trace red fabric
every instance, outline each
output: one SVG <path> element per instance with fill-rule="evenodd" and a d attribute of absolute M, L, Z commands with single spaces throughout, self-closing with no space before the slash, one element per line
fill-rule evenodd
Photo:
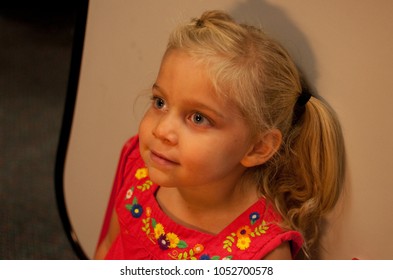
<path fill-rule="evenodd" d="M 126 171 L 124 169 L 128 155 L 130 152 L 138 148 L 139 150 L 138 143 L 138 137 L 133 137 L 127 141 L 122 150 L 121 153 L 113 185 L 111 193 L 106 211 L 102 228 L 99 238 L 98 244 L 100 244 L 106 235 L 108 231 L 112 214 L 113 212 L 116 198 L 123 184 L 123 175 Z"/>
<path fill-rule="evenodd" d="M 106 257 L 108 259 L 261 259 L 285 241 L 290 241 L 293 257 L 300 250 L 303 241 L 301 235 L 295 231 L 284 231 L 276 223 L 281 219 L 274 210 L 266 204 L 265 200 L 261 199 L 253 205 L 218 234 L 214 235 L 201 232 L 179 225 L 169 218 L 160 208 L 155 198 L 155 193 L 159 187 L 150 181 L 143 161 L 139 153 L 138 136 L 129 139 L 122 152 L 109 205 L 100 240 L 105 236 L 114 204 L 117 212 L 121 232 L 112 245 Z"/>

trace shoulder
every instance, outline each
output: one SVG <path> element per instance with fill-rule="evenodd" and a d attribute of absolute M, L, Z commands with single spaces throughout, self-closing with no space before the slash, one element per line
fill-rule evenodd
<path fill-rule="evenodd" d="M 139 137 L 140 136 L 136 135 L 126 141 L 122 148 L 120 157 L 120 161 L 119 166 L 125 168 L 128 172 L 130 167 L 131 168 L 137 166 L 144 165 L 142 158 L 140 154 L 139 143 Z M 123 172 L 124 174 L 124 169 Z"/>
<path fill-rule="evenodd" d="M 118 164 L 116 175 L 115 177 L 113 190 L 117 195 L 124 186 L 125 182 L 130 175 L 132 173 L 139 168 L 143 167 L 144 163 L 139 150 L 139 139 L 138 135 L 136 135 L 127 140 L 123 146 Z"/>
<path fill-rule="evenodd" d="M 139 137 L 140 136 L 136 135 L 127 140 L 123 146 L 122 151 L 122 155 L 128 155 L 132 153 L 137 151 L 139 154 Z"/>
<path fill-rule="evenodd" d="M 297 255 L 301 248 L 303 244 L 303 238 L 300 232 L 282 227 L 281 224 L 282 219 L 280 215 L 274 208 L 272 204 L 268 202 L 264 199 L 262 199 L 262 203 L 264 203 L 265 207 L 265 211 L 261 219 L 266 228 L 266 233 L 261 240 L 260 248 L 258 253 L 261 259 L 263 258 L 272 259 L 284 259 L 293 258 Z"/>
<path fill-rule="evenodd" d="M 272 251 L 267 254 L 267 255 L 262 258 L 265 260 L 289 260 L 293 259 L 292 253 L 291 252 L 291 248 L 289 242 L 285 242 L 283 243 L 282 243 Z"/>

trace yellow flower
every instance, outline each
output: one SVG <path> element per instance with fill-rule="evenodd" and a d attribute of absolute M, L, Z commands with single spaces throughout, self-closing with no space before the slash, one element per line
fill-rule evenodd
<path fill-rule="evenodd" d="M 244 226 L 238 229 L 236 234 L 238 238 L 248 237 L 251 232 L 251 228 L 250 230 L 249 226 Z"/>
<path fill-rule="evenodd" d="M 245 249 L 249 248 L 251 241 L 252 240 L 248 237 L 242 237 L 238 238 L 236 246 L 241 250 L 245 250 Z"/>
<path fill-rule="evenodd" d="M 169 248 L 176 248 L 178 244 L 180 241 L 180 240 L 176 234 L 174 233 L 168 233 L 166 236 L 168 240 L 170 243 Z"/>
<path fill-rule="evenodd" d="M 158 223 L 154 228 L 155 238 L 158 239 L 159 239 L 161 235 L 165 235 L 165 233 L 163 225 L 160 223 Z"/>
<path fill-rule="evenodd" d="M 137 170 L 135 176 L 138 180 L 145 178 L 148 176 L 148 169 L 146 168 L 141 168 Z"/>

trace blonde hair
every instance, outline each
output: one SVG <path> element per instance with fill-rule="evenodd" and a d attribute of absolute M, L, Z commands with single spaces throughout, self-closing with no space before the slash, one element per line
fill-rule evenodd
<path fill-rule="evenodd" d="M 279 129 L 283 136 L 283 142 L 279 150 L 271 160 L 263 165 L 251 168 L 246 172 L 245 177 L 258 185 L 262 195 L 266 197 L 283 217 L 282 226 L 299 231 L 305 239 L 303 250 L 306 256 L 310 258 L 317 243 L 320 231 L 320 224 L 323 217 L 336 203 L 340 194 L 344 175 L 344 145 L 340 126 L 332 110 L 322 101 L 313 96 L 304 106 L 295 104 L 305 88 L 301 75 L 289 54 L 280 44 L 268 36 L 261 30 L 252 26 L 237 23 L 226 13 L 219 11 L 207 11 L 198 19 L 193 19 L 190 23 L 180 26 L 171 33 L 166 51 L 175 49 L 183 51 L 205 65 L 212 83 L 217 93 L 229 98 L 236 104 L 256 135 L 271 129 Z M 293 113 L 303 106 L 301 113 Z"/>

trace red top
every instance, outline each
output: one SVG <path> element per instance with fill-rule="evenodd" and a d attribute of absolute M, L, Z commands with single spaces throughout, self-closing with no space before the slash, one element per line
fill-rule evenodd
<path fill-rule="evenodd" d="M 128 141 L 124 147 L 121 156 L 100 240 L 106 235 L 112 210 L 116 207 L 120 228 L 120 233 L 112 245 L 105 259 L 149 259 L 153 260 L 166 259 L 261 259 L 285 241 L 290 241 L 293 257 L 297 254 L 303 243 L 300 233 L 293 231 L 285 231 L 276 224 L 280 217 L 266 202 L 263 198 L 252 205 L 229 225 L 218 234 L 208 234 L 177 224 L 162 211 L 155 198 L 155 194 L 159 187 L 149 179 L 147 170 L 139 152 L 139 139 L 136 135 Z"/>

